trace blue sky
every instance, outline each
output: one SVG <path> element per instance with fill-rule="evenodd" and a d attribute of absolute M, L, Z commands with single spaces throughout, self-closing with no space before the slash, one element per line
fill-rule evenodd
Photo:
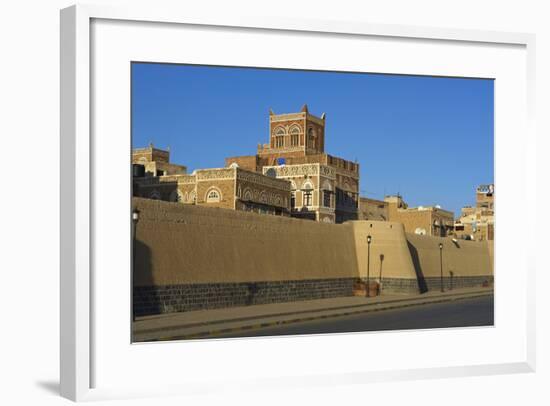
<path fill-rule="evenodd" d="M 172 162 L 186 165 L 190 171 L 197 168 L 224 167 L 224 157 L 255 154 L 258 143 L 268 143 L 269 108 L 276 113 L 296 112 L 307 102 L 311 114 L 319 116 L 326 112 L 325 152 L 360 163 L 360 195 L 382 199 L 385 194 L 400 193 L 409 205 L 439 205 L 458 214 L 462 206 L 474 204 L 476 185 L 493 182 L 494 84 L 492 80 L 350 73 L 302 71 L 132 63 L 132 134 L 134 147 L 142 147 L 151 143 L 160 148 L 170 147 Z"/>

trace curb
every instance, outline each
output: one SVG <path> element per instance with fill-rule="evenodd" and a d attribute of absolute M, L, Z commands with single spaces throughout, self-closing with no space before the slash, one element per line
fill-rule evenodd
<path fill-rule="evenodd" d="M 318 313 L 334 310 L 334 312 L 327 314 L 305 316 L 246 325 L 244 326 L 210 329 L 199 332 L 188 334 L 178 334 L 145 340 L 136 342 L 149 342 L 198 339 L 209 337 L 214 338 L 219 335 L 276 326 L 323 319 L 344 316 L 417 306 L 446 302 L 464 299 L 468 299 L 494 295 L 494 290 L 486 292 L 479 292 L 465 293 L 450 295 L 441 295 L 433 296 L 424 300 L 416 299 L 400 299 L 379 303 L 375 303 L 310 310 L 301 313 Z M 170 330 L 182 328 L 189 328 L 202 326 L 206 326 L 212 324 L 231 323 L 269 317 L 270 318 L 296 314 L 297 312 L 276 314 L 227 320 L 208 323 L 196 323 L 190 326 L 171 328 Z M 164 329 L 153 329 L 140 332 L 134 334 L 144 333 L 157 331 L 161 331 Z M 351 309 L 347 311 L 337 311 L 337 310 Z M 361 309 L 356 309 L 359 307 L 364 307 Z"/>
<path fill-rule="evenodd" d="M 378 302 L 355 304 L 335 306 L 306 310 L 296 311 L 290 311 L 284 312 L 233 318 L 229 319 L 217 320 L 202 322 L 195 322 L 176 327 L 172 326 L 166 327 L 151 328 L 134 331 L 134 333 L 140 334 L 165 331 L 184 328 L 189 328 L 212 325 L 254 320 L 259 318 L 288 316 L 298 314 L 317 313 L 325 311 L 339 310 L 386 304 L 409 302 L 413 300 L 430 300 L 440 298 L 446 298 L 450 300 L 455 297 L 461 297 L 466 295 L 479 294 L 488 294 L 487 290 L 478 290 L 471 292 L 464 292 L 440 294 L 436 294 L 425 297 L 421 295 L 414 297 L 404 297 Z M 491 295 L 495 291 L 490 288 Z"/>

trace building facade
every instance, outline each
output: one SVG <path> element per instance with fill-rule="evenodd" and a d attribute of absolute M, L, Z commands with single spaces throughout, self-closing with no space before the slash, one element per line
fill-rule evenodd
<path fill-rule="evenodd" d="M 192 174 L 179 173 L 154 176 L 147 171 L 139 168 L 142 164 L 154 167 L 155 161 L 147 162 L 142 161 L 138 164 L 134 164 L 133 189 L 133 196 L 181 203 L 185 204 L 204 205 L 229 209 L 285 216 L 290 216 L 290 182 L 284 180 L 271 177 L 234 166 L 227 168 L 216 168 L 195 170 Z M 139 156 L 141 150 L 136 150 L 135 154 Z"/>
<path fill-rule="evenodd" d="M 275 178 L 289 181 L 291 190 L 291 212 L 293 217 L 325 222 L 330 223 L 336 223 L 335 209 L 336 207 L 336 201 L 334 193 L 336 180 L 336 173 L 335 169 L 329 166 L 316 163 L 291 165 L 264 166 L 263 171 L 264 175 Z"/>
<path fill-rule="evenodd" d="M 494 240 L 494 199 L 495 195 L 494 188 L 494 184 L 479 185 L 476 190 L 476 203 L 475 207 L 467 206 L 462 208 L 461 215 L 455 222 L 455 235 L 459 238 L 479 241 L 490 240 Z"/>
<path fill-rule="evenodd" d="M 454 231 L 454 213 L 442 209 L 438 206 L 420 206 L 410 209 L 400 195 L 395 196 L 386 196 L 384 201 L 388 203 L 388 211 L 389 221 L 399 222 L 403 224 L 406 232 L 416 234 L 443 237 L 451 235 Z"/>
<path fill-rule="evenodd" d="M 290 180 L 292 189 L 291 212 L 292 216 L 320 221 L 341 223 L 345 221 L 358 219 L 359 186 L 359 164 L 325 153 L 325 125 L 326 117 L 324 113 L 319 117 L 310 114 L 306 104 L 299 113 L 277 114 L 270 110 L 269 121 L 269 144 L 258 145 L 257 155 L 230 157 L 226 159 L 226 167 L 235 164 L 242 168 L 282 179 Z"/>

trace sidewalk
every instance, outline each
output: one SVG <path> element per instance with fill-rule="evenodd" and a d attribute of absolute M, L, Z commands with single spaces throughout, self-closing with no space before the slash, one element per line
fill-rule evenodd
<path fill-rule="evenodd" d="M 492 288 L 468 288 L 443 292 L 431 292 L 415 295 L 387 295 L 370 298 L 362 297 L 345 297 L 283 303 L 278 303 L 196 311 L 148 316 L 137 318 L 133 324 L 134 342 L 198 338 L 282 324 L 307 321 L 323 318 L 332 317 L 434 303 L 491 295 L 494 293 Z"/>

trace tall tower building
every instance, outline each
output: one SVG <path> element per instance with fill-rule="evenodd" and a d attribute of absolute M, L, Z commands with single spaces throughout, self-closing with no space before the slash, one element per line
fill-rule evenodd
<path fill-rule="evenodd" d="M 241 156 L 226 158 L 226 167 L 235 164 L 242 168 L 290 181 L 291 185 L 291 216 L 321 221 L 341 223 L 348 220 L 356 220 L 358 216 L 359 178 L 359 164 L 327 154 L 325 150 L 325 125 L 326 117 L 324 113 L 319 117 L 309 113 L 308 106 L 304 105 L 300 111 L 295 113 L 275 114 L 271 109 L 269 115 L 269 143 L 258 146 L 256 155 Z"/>
<path fill-rule="evenodd" d="M 269 122 L 269 144 L 258 145 L 258 156 L 266 160 L 268 165 L 276 165 L 279 158 L 289 158 L 324 153 L 325 141 L 325 114 L 323 113 L 320 118 L 309 113 L 307 105 L 304 105 L 299 113 L 276 114 L 270 109 Z"/>

